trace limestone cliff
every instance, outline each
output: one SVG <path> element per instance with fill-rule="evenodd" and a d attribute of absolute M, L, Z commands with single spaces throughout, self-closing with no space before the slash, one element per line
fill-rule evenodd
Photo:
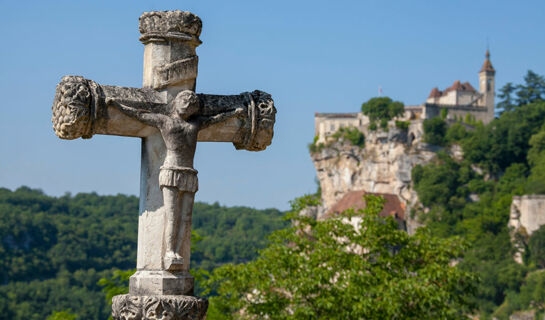
<path fill-rule="evenodd" d="M 317 176 L 321 186 L 323 207 L 314 209 L 318 211 L 313 214 L 319 218 L 326 212 L 349 191 L 358 190 L 364 190 L 368 192 L 394 194 L 399 196 L 400 200 L 404 202 L 408 211 L 418 202 L 416 193 L 411 187 L 411 171 L 414 166 L 427 163 L 436 155 L 430 146 L 421 142 L 421 122 L 414 121 L 408 130 L 399 129 L 394 126 L 387 131 L 365 131 L 365 147 L 354 146 L 349 143 L 341 141 L 331 142 L 326 146 L 310 154 L 317 172 Z"/>

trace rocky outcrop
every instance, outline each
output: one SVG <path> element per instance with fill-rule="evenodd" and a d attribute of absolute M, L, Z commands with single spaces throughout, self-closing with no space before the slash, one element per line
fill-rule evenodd
<path fill-rule="evenodd" d="M 315 214 L 319 216 L 330 208 L 349 191 L 358 190 L 365 190 L 365 192 L 395 194 L 405 203 L 408 211 L 418 202 L 416 193 L 411 187 L 411 174 L 412 168 L 419 164 L 425 164 L 434 158 L 436 149 L 426 144 L 421 142 L 421 123 L 413 123 L 408 130 L 402 130 L 391 126 L 387 132 L 382 130 L 365 132 L 365 147 L 361 148 L 342 141 L 333 142 L 319 151 L 311 154 L 311 157 L 316 169 L 322 192 L 323 208 L 317 210 Z"/>
<path fill-rule="evenodd" d="M 545 195 L 525 195 L 523 196 L 514 196 L 512 202 L 510 210 L 510 216 L 508 226 L 511 231 L 512 242 L 517 250 L 514 255 L 515 261 L 521 264 L 524 262 L 522 258 L 525 246 L 520 241 L 527 241 L 531 234 L 539 229 L 543 225 L 545 225 Z"/>

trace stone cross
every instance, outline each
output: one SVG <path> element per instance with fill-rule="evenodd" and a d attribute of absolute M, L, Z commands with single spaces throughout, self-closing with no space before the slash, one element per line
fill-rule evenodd
<path fill-rule="evenodd" d="M 194 195 L 198 188 L 197 172 L 192 165 L 197 141 L 232 142 L 237 150 L 263 151 L 272 141 L 276 110 L 271 96 L 261 90 L 231 96 L 195 94 L 198 60 L 195 48 L 202 43 L 199 38 L 202 26 L 201 18 L 189 12 L 177 11 L 145 12 L 140 18 L 140 41 L 145 45 L 144 56 L 143 89 L 103 85 L 79 76 L 65 76 L 58 85 L 52 109 L 53 113 L 52 121 L 55 132 L 62 139 L 90 138 L 95 134 L 116 135 L 142 138 L 142 148 L 137 263 L 137 271 L 130 279 L 129 294 L 113 297 L 113 319 L 201 319 L 206 315 L 207 301 L 193 296 L 194 278 L 189 274 L 191 223 Z"/>

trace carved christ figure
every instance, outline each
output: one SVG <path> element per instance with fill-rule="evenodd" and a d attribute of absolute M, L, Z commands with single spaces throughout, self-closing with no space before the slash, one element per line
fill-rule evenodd
<path fill-rule="evenodd" d="M 168 104 L 166 110 L 162 112 L 152 112 L 145 109 L 131 107 L 118 102 L 114 99 L 108 97 L 106 104 L 116 107 L 122 112 L 148 125 L 158 128 L 165 143 L 167 151 L 164 162 L 160 169 L 159 184 L 163 194 L 164 208 L 164 238 L 166 251 L 164 256 L 165 264 L 181 264 L 190 262 L 182 259 L 189 257 L 191 230 L 191 220 L 194 196 L 198 188 L 197 170 L 193 169 L 193 164 L 199 130 L 203 129 L 213 124 L 224 121 L 230 118 L 243 115 L 245 109 L 239 108 L 212 116 L 203 117 L 199 113 L 201 106 L 198 96 L 192 91 L 186 90 L 180 92 L 172 102 Z"/>

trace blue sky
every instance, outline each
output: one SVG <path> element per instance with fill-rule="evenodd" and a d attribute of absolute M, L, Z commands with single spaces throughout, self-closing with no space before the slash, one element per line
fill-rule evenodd
<path fill-rule="evenodd" d="M 194 12 L 203 19 L 202 44 L 197 50 L 199 61 L 198 93 L 232 94 L 259 89 L 272 93 L 278 110 L 276 130 L 272 145 L 264 152 L 237 151 L 228 143 L 200 143 L 196 157 L 196 167 L 199 171 L 200 185 L 197 200 L 261 208 L 274 207 L 287 210 L 289 200 L 297 196 L 316 191 L 315 172 L 306 147 L 314 135 L 313 112 L 356 112 L 363 102 L 376 95 L 380 85 L 384 94 L 407 104 L 419 104 L 426 98 L 432 87 L 446 88 L 456 80 L 469 81 L 477 88 L 477 74 L 482 64 L 488 40 L 498 88 L 507 82 L 520 82 L 528 69 L 545 75 L 545 1 L 202 1 L 1 1 L 0 28 L 3 32 L 0 58 L 0 186 L 13 189 L 23 185 L 41 189 L 52 195 L 95 191 L 101 194 L 137 194 L 139 189 L 140 139 L 98 135 L 89 140 L 59 140 L 50 128 L 51 105 L 56 85 L 64 74 L 82 75 L 103 84 L 141 87 L 143 46 L 138 40 L 138 18 L 143 11 L 180 9 Z"/>

